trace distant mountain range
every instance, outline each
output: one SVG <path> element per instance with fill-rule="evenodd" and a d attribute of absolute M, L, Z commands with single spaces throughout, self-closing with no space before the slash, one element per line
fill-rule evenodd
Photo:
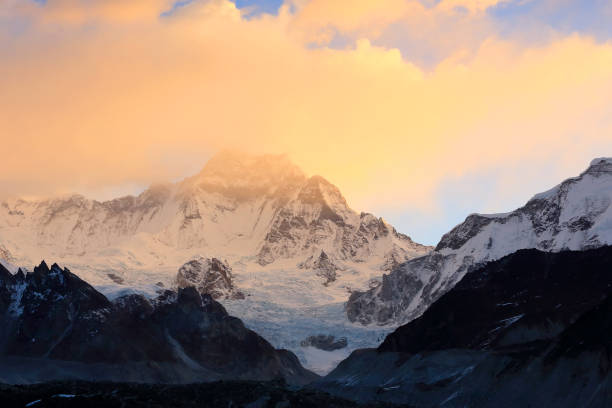
<path fill-rule="evenodd" d="M 332 372 L 307 386 L 352 400 L 404 404 L 416 407 L 513 407 L 517 406 L 608 407 L 612 394 L 612 158 L 596 158 L 582 174 L 530 199 L 525 206 L 509 213 L 488 215 L 474 214 L 442 237 L 435 249 L 418 245 L 379 218 L 350 210 L 338 189 L 319 177 L 308 178 L 281 156 L 256 157 L 225 153 L 213 158 L 198 176 L 173 185 L 153 187 L 139 196 L 100 203 L 79 197 L 36 202 L 17 201 L 2 204 L 0 231 L 0 323 L 5 328 L 0 335 L 0 381 L 27 382 L 61 378 L 118 379 L 122 381 L 177 382 L 216 379 L 284 378 L 297 385 L 316 379 L 297 359 L 323 374 L 339 363 Z M 13 266 L 38 255 L 36 251 L 53 253 L 74 263 L 91 262 L 83 275 L 96 281 L 93 287 L 60 266 L 41 264 L 30 273 Z M 277 349 L 230 314 L 237 315 L 275 346 L 287 345 L 294 353 Z M 111 266 L 100 264 L 106 256 Z"/>

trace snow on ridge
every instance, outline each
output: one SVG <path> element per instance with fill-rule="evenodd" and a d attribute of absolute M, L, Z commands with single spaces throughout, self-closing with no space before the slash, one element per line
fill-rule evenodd
<path fill-rule="evenodd" d="M 486 218 L 501 218 L 506 217 L 512 213 L 510 212 L 507 212 L 503 213 L 473 213 L 469 215 L 474 215 Z"/>
<path fill-rule="evenodd" d="M 570 184 L 580 182 L 587 176 L 596 177 L 605 174 L 612 174 L 612 158 L 600 157 L 602 158 L 596 158 L 591 161 L 587 169 L 578 176 L 569 178 L 552 188 L 543 192 L 534 195 L 529 201 L 534 200 L 547 200 L 557 195 L 562 187 Z"/>
<path fill-rule="evenodd" d="M 12 274 L 15 275 L 18 271 L 19 269 L 20 268 L 5 260 L 0 258 L 0 264 L 5 268 Z"/>
<path fill-rule="evenodd" d="M 593 166 L 597 164 L 602 164 L 600 163 L 605 162 L 609 164 L 612 164 L 612 157 L 598 157 L 600 158 L 596 158 L 591 161 L 589 167 Z"/>
<path fill-rule="evenodd" d="M 505 214 L 481 215 L 471 215 L 462 223 L 443 236 L 434 251 L 422 258 L 409 260 L 384 277 L 381 285 L 368 291 L 351 296 L 347 305 L 347 312 L 350 319 L 365 324 L 403 324 L 417 317 L 432 303 L 453 286 L 468 272 L 487 262 L 495 260 L 522 249 L 535 248 L 543 251 L 582 250 L 612 244 L 612 159 L 599 159 L 593 161 L 590 167 L 579 176 L 565 180 L 556 187 L 543 193 L 536 195 L 521 208 Z"/>

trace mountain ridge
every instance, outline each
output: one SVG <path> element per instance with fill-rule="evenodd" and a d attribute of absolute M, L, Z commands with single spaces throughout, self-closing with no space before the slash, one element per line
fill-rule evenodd
<path fill-rule="evenodd" d="M 568 179 L 548 191 L 536 195 L 522 207 L 509 213 L 487 215 L 471 214 L 464 221 L 443 236 L 432 252 L 423 257 L 407 261 L 383 277 L 381 284 L 365 292 L 354 292 L 347 303 L 347 314 L 350 320 L 366 324 L 403 324 L 419 316 L 433 302 L 452 287 L 469 271 L 520 249 L 533 248 L 551 252 L 556 252 L 567 249 L 580 250 L 595 248 L 612 243 L 612 158 L 600 158 L 592 161 L 588 168 L 577 177 Z"/>

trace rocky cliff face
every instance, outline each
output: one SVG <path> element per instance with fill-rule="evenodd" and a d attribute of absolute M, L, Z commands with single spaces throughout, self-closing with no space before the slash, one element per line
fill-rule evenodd
<path fill-rule="evenodd" d="M 216 258 L 207 258 L 199 256 L 184 264 L 179 270 L 176 279 L 176 284 L 178 288 L 194 287 L 200 294 L 208 294 L 214 299 L 244 299 L 245 295 L 237 289 L 234 283 L 231 267 L 227 263 Z"/>
<path fill-rule="evenodd" d="M 55 264 L 50 268 L 43 262 L 30 273 L 25 274 L 21 271 L 14 275 L 0 265 L 0 321 L 3 327 L 0 343 L 0 382 L 32 382 L 71 378 L 94 380 L 161 382 L 183 382 L 204 381 L 227 378 L 238 379 L 272 379 L 281 377 L 292 383 L 305 383 L 316 377 L 303 368 L 293 354 L 285 350 L 276 350 L 265 340 L 245 327 L 239 319 L 229 316 L 223 307 L 206 294 L 202 295 L 193 287 L 164 292 L 156 299 L 148 299 L 140 295 L 125 295 L 111 302 L 91 286 L 69 271 Z"/>
<path fill-rule="evenodd" d="M 348 319 L 365 324 L 395 324 L 408 322 L 423 313 L 434 301 L 451 288 L 469 271 L 521 249 L 532 248 L 553 252 L 564 250 L 584 250 L 612 243 L 612 159 L 603 158 L 593 160 L 588 169 L 579 176 L 565 181 L 553 189 L 533 197 L 525 206 L 506 214 L 482 215 L 472 214 L 461 224 L 443 236 L 433 252 L 422 258 L 414 259 L 400 265 L 382 279 L 382 284 L 366 292 L 354 293 L 347 304 Z"/>
<path fill-rule="evenodd" d="M 341 268 L 333 262 L 327 255 L 324 251 L 321 251 L 318 256 L 312 255 L 303 262 L 298 265 L 299 268 L 306 269 L 311 269 L 315 271 L 318 276 L 324 279 L 324 285 L 326 286 L 335 281 L 337 277 L 337 272 Z"/>
<path fill-rule="evenodd" d="M 609 405 L 612 381 L 612 342 L 610 337 L 612 304 L 612 246 L 605 246 L 597 249 L 548 253 L 533 249 L 521 250 L 466 274 L 456 286 L 436 301 L 422 316 L 399 328 L 387 337 L 378 349 L 355 352 L 319 383 L 318 387 L 333 393 L 361 400 L 379 400 L 403 403 L 417 407 L 449 406 L 510 407 L 517 406 L 604 407 Z"/>

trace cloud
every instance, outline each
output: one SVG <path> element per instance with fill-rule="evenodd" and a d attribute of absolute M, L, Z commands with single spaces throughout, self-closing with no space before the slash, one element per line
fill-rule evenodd
<path fill-rule="evenodd" d="M 9 0 L 4 7 L 15 16 L 19 15 L 33 17 L 41 21 L 66 24 L 82 24 L 87 22 L 96 21 L 133 22 L 150 20 L 157 17 L 161 10 L 171 9 L 173 1 L 169 0 L 103 0 L 53 0 L 37 1 Z"/>
<path fill-rule="evenodd" d="M 438 10 L 453 11 L 465 10 L 472 13 L 485 11 L 487 9 L 500 3 L 506 3 L 510 1 L 504 0 L 441 0 L 436 7 Z"/>
<path fill-rule="evenodd" d="M 520 165 L 524 170 L 553 167 L 563 174 L 581 170 L 593 154 L 606 155 L 612 148 L 612 45 L 579 34 L 557 35 L 549 42 L 531 45 L 492 35 L 479 36 L 465 35 L 463 43 L 444 46 L 441 61 L 426 69 L 412 62 L 408 54 L 376 42 L 385 28 L 396 23 L 370 4 L 356 7 L 354 14 L 344 15 L 339 5 L 285 5 L 276 16 L 263 14 L 247 20 L 231 1 L 194 2 L 165 17 L 159 16 L 171 3 L 136 2 L 124 10 L 118 2 L 98 7 L 96 2 L 48 2 L 18 13 L 28 22 L 18 34 L 0 31 L 4 60 L 0 67 L 0 134 L 3 148 L 0 187 L 5 194 L 46 194 L 60 191 L 105 189 L 115 185 L 142 185 L 158 179 L 176 179 L 201 166 L 214 151 L 226 147 L 238 147 L 256 152 L 287 152 L 309 172 L 322 174 L 341 187 L 356 209 L 417 208 L 425 213 L 436 214 L 440 185 L 475 174 L 509 174 Z M 338 49 L 323 45 L 312 47 L 309 26 L 322 12 L 337 29 L 364 35 Z M 533 173 L 533 179 L 549 182 L 551 175 Z M 519 184 L 506 191 L 524 194 Z M 409 8 L 397 13 L 403 18 L 411 12 Z"/>
<path fill-rule="evenodd" d="M 293 4 L 296 9 L 295 16 L 292 22 L 293 26 L 308 41 L 319 43 L 329 43 L 337 33 L 355 36 L 366 36 L 371 37 L 376 36 L 378 32 L 390 24 L 402 19 L 406 14 L 411 12 L 415 9 L 425 9 L 420 3 L 403 0 L 381 0 L 377 1 L 365 0 L 353 0 L 348 8 L 344 0 L 313 0 Z"/>
<path fill-rule="evenodd" d="M 321 44 L 329 44 L 340 35 L 356 39 L 363 37 L 376 38 L 384 34 L 391 25 L 397 25 L 408 29 L 412 28 L 415 32 L 424 28 L 425 24 L 430 25 L 435 24 L 435 29 L 440 33 L 448 33 L 448 23 L 469 20 L 472 24 L 483 17 L 483 13 L 489 8 L 503 2 L 499 0 L 443 0 L 428 6 L 426 2 L 415 0 L 353 0 L 348 7 L 346 0 L 313 0 L 301 2 L 292 2 L 296 12 L 292 23 L 295 29 L 303 36 L 303 40 Z M 432 34 L 433 30 L 426 34 Z"/>

